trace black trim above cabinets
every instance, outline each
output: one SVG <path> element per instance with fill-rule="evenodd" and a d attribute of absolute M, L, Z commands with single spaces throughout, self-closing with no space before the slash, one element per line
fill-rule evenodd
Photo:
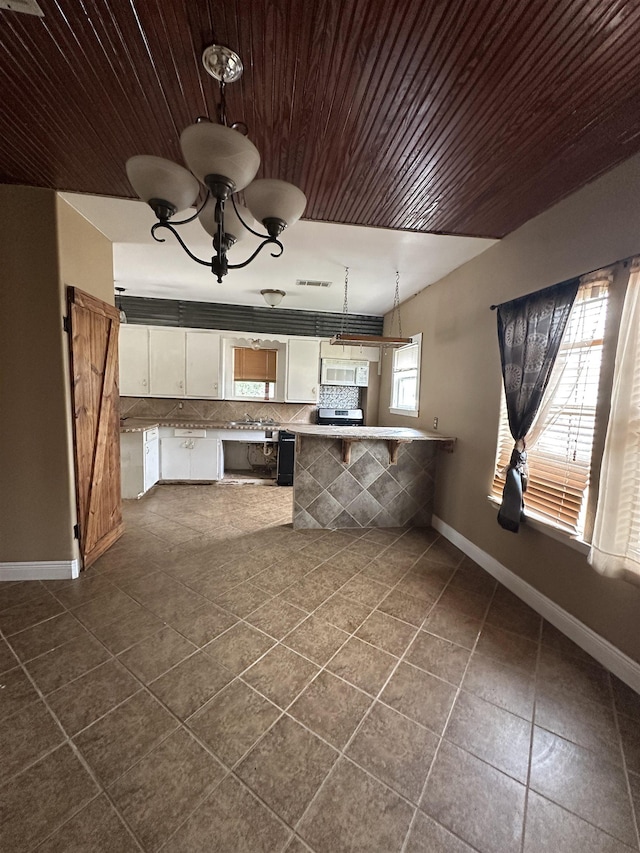
<path fill-rule="evenodd" d="M 349 314 L 346 324 L 341 313 L 319 312 L 202 302 L 122 296 L 121 303 L 129 324 L 153 325 L 238 331 L 262 334 L 278 334 L 330 338 L 346 326 L 349 333 L 381 335 L 383 330 L 383 317 L 365 315 Z"/>

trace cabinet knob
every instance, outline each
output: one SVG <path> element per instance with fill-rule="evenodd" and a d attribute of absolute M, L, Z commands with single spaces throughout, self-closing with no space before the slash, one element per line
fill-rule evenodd
<path fill-rule="evenodd" d="M 179 381 L 178 383 L 178 387 L 181 389 L 183 389 L 183 385 L 184 385 L 183 381 Z"/>
<path fill-rule="evenodd" d="M 147 385 L 147 380 L 145 379 L 142 380 L 142 385 L 145 386 Z"/>

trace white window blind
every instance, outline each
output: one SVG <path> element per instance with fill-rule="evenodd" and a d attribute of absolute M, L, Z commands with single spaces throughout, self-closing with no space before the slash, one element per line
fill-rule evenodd
<path fill-rule="evenodd" d="M 556 361 L 535 422 L 527 439 L 529 477 L 525 500 L 525 512 L 541 517 L 556 526 L 576 534 L 581 533 L 588 489 L 606 314 L 608 279 L 599 278 L 580 285 Z M 513 446 L 513 440 L 509 431 L 505 402 L 503 393 L 497 457 L 497 468 L 492 490 L 494 497 L 501 498 L 504 484 L 502 472 L 508 464 Z"/>

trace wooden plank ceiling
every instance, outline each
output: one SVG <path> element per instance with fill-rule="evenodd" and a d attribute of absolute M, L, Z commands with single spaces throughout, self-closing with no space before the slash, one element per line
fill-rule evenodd
<path fill-rule="evenodd" d="M 3 81 L 0 181 L 94 194 L 133 197 L 123 166 L 128 156 L 149 153 L 181 161 L 178 139 L 182 129 L 200 115 L 216 116 L 217 84 L 202 69 L 201 52 L 210 42 L 223 43 L 238 51 L 246 67 L 242 81 L 226 87 L 229 121 L 244 121 L 262 156 L 261 177 L 280 177 L 299 185 L 309 198 L 305 219 L 476 236 L 501 237 L 640 149 L 640 4 L 635 0 L 221 0 L 118 0 L 39 0 L 44 18 L 0 11 L 0 77 Z"/>

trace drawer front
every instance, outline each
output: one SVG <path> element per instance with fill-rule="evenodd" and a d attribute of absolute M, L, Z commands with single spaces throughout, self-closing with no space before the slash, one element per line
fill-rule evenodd
<path fill-rule="evenodd" d="M 144 431 L 144 441 L 150 441 L 158 438 L 159 434 L 159 430 L 158 427 L 155 427 Z"/>
<path fill-rule="evenodd" d="M 176 428 L 174 431 L 174 437 L 191 437 L 206 438 L 206 429 L 198 429 Z"/>

